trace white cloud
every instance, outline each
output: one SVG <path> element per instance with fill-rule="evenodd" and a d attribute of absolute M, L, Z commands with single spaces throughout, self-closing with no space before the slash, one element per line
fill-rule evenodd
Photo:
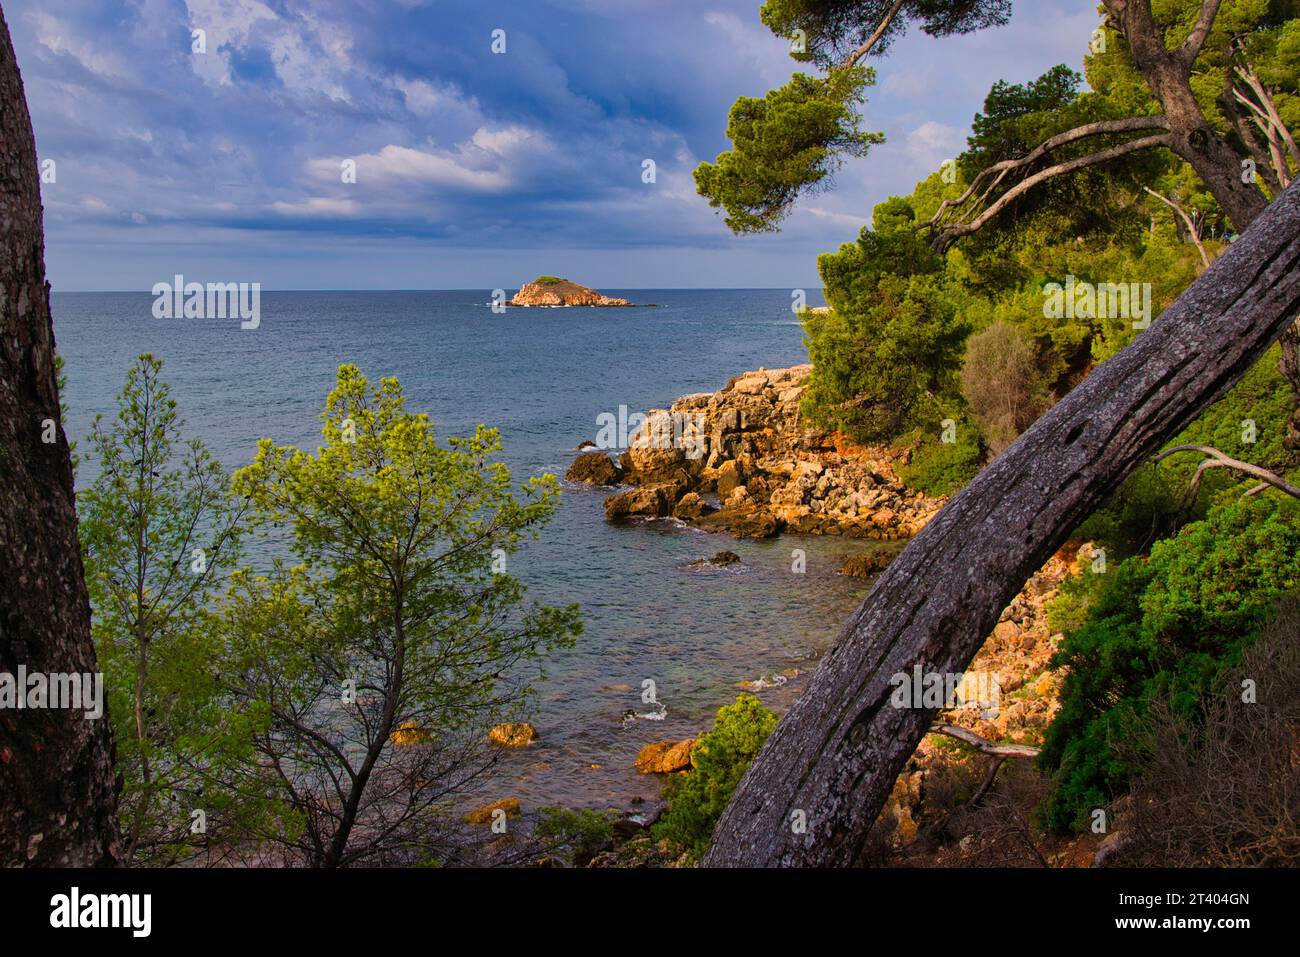
<path fill-rule="evenodd" d="M 944 161 L 954 158 L 962 151 L 965 138 L 963 132 L 955 127 L 934 121 L 927 121 L 914 129 L 907 135 L 905 147 L 907 153 L 922 169 L 932 171 L 938 169 Z"/>
<path fill-rule="evenodd" d="M 360 211 L 359 205 L 351 199 L 343 198 L 314 197 L 294 203 L 279 201 L 272 204 L 272 209 L 278 213 L 292 216 L 330 218 L 348 217 L 357 215 Z"/>
<path fill-rule="evenodd" d="M 51 53 L 69 56 L 75 59 L 90 72 L 106 77 L 123 78 L 128 72 L 123 60 L 111 51 L 106 51 L 89 39 L 77 35 L 69 24 L 47 13 L 37 11 L 29 15 L 34 26 L 37 41 Z"/>

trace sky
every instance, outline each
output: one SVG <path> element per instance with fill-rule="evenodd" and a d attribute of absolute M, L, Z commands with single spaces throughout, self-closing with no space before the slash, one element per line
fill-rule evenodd
<path fill-rule="evenodd" d="M 728 148 L 725 117 L 737 96 L 760 96 L 802 68 L 759 20 L 757 0 L 9 0 L 3 3 L 33 117 L 39 161 L 53 160 L 53 182 L 44 183 L 47 271 L 54 290 L 141 290 L 181 272 L 188 281 L 261 282 L 263 289 L 351 289 L 514 288 L 540 274 L 556 274 L 605 289 L 818 286 L 816 256 L 854 239 L 881 199 L 904 193 L 962 149 L 971 119 L 994 81 L 1026 82 L 1059 62 L 1077 68 L 1098 16 L 1096 0 L 1019 0 L 1009 25 L 964 37 L 933 39 L 915 30 L 873 61 L 878 77 L 864 110 L 864 128 L 885 132 L 887 141 L 839 170 L 832 190 L 803 198 L 779 234 L 736 238 L 694 189 L 691 170 Z M 504 53 L 493 52 L 494 31 L 504 31 Z M 343 182 L 347 160 L 355 162 L 355 182 Z M 654 161 L 654 183 L 644 182 L 645 160 Z M 195 52 L 194 30 L 203 30 L 204 52 Z"/>

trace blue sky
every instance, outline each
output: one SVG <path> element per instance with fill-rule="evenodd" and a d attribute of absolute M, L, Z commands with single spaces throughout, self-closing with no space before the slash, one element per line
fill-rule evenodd
<path fill-rule="evenodd" d="M 143 290 L 179 272 L 196 281 L 260 281 L 264 288 L 512 288 L 542 272 L 565 275 L 598 288 L 816 286 L 815 256 L 853 238 L 879 200 L 905 191 L 961 149 L 970 121 L 994 80 L 1027 81 L 1061 61 L 1078 68 L 1089 33 L 1099 23 L 1095 0 L 1021 0 L 1008 27 L 939 41 L 916 32 L 890 47 L 865 110 L 866 127 L 886 132 L 888 142 L 840 171 L 833 191 L 806 198 L 778 235 L 736 238 L 694 190 L 690 171 L 725 148 L 725 115 L 737 95 L 760 95 L 787 80 L 797 65 L 758 19 L 758 0 L 297 0 L 11 0 L 3 4 L 24 78 L 41 160 L 54 159 L 57 181 L 44 185 L 48 274 L 55 290 Z M 192 53 L 191 29 L 204 29 L 207 53 Z M 356 160 L 356 183 L 342 183 L 341 163 Z M 656 183 L 641 182 L 646 158 L 656 161 Z M 505 54 L 490 50 L 496 29 L 505 30 Z"/>

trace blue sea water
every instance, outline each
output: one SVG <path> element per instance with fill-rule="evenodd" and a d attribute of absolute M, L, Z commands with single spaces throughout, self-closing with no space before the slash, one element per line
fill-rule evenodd
<path fill-rule="evenodd" d="M 716 390 L 735 374 L 760 367 L 777 368 L 807 361 L 788 289 L 769 290 L 602 290 L 655 308 L 489 310 L 487 291 L 325 292 L 262 293 L 260 327 L 243 331 L 236 319 L 155 319 L 146 293 L 55 293 L 52 300 L 57 346 L 66 363 L 69 437 L 81 442 L 81 483 L 92 475 L 87 436 L 95 414 L 111 415 L 126 371 L 135 356 L 147 350 L 160 357 L 187 426 L 231 470 L 249 461 L 261 436 L 314 449 L 319 439 L 319 415 L 340 363 L 355 362 L 367 377 L 398 376 L 411 410 L 429 412 L 441 437 L 469 433 L 480 421 L 501 429 L 505 460 L 517 480 L 545 472 L 563 475 L 581 441 L 595 436 L 598 413 L 666 407 L 682 394 Z M 540 539 L 511 560 L 511 569 L 541 602 L 582 604 L 586 628 L 578 644 L 549 661 L 533 718 L 541 740 L 530 748 L 505 753 L 482 788 L 493 797 L 518 796 L 526 805 L 627 806 L 633 797 L 656 797 L 661 783 L 634 770 L 634 758 L 647 741 L 690 737 L 707 728 L 717 708 L 734 700 L 739 682 L 813 666 L 865 592 L 865 583 L 836 574 L 844 556 L 864 545 L 833 538 L 788 536 L 766 542 L 741 542 L 666 522 L 613 527 L 602 518 L 605 491 L 566 483 L 562 506 Z M 640 697 L 644 680 L 654 680 L 663 720 L 623 721 L 624 712 L 653 713 Z M 742 566 L 693 569 L 688 563 L 726 548 L 739 553 Z M 770 706 L 783 710 L 807 677 L 759 693 Z M 793 549 L 806 551 L 806 572 L 793 573 Z"/>

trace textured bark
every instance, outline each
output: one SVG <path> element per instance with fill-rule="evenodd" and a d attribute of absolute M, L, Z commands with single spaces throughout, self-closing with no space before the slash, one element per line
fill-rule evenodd
<path fill-rule="evenodd" d="M 1297 181 L 1148 329 L 1067 395 L 950 502 L 883 573 L 743 779 L 716 830 L 706 865 L 824 866 L 853 864 L 901 769 L 933 722 L 934 711 L 892 707 L 890 676 L 916 667 L 942 673 L 964 672 L 1010 599 L 1086 517 L 1106 500 L 1121 481 L 1242 377 L 1292 322 L 1300 309 L 1300 186 Z M 807 820 L 802 834 L 791 825 Z"/>
<path fill-rule="evenodd" d="M 0 671 L 15 674 L 21 664 L 31 673 L 92 673 L 97 669 L 90 634 L 90 614 L 78 543 L 69 447 L 60 426 L 52 443 L 42 442 L 43 423 L 60 418 L 47 283 L 44 278 L 42 213 L 34 139 L 19 72 L 4 16 L 0 14 L 0 408 Z M 88 721 L 82 711 L 63 709 L 0 710 L 0 866 L 102 865 L 114 863 L 116 851 L 115 794 L 111 737 L 107 717 Z"/>

